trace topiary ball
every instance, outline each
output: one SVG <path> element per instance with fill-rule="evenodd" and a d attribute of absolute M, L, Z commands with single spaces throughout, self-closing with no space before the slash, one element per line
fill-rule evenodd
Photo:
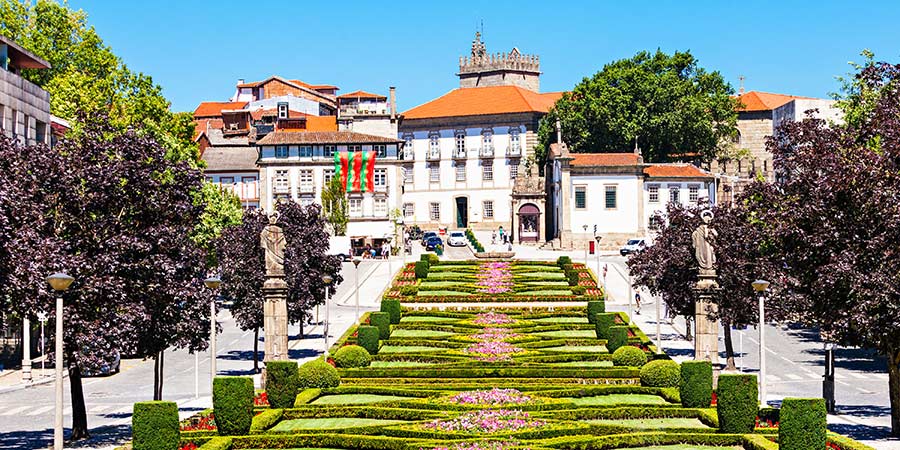
<path fill-rule="evenodd" d="M 371 362 L 371 357 L 368 351 L 363 347 L 356 345 L 349 345 L 340 348 L 333 356 L 333 358 L 337 366 L 343 368 L 356 368 L 369 366 Z"/>
<path fill-rule="evenodd" d="M 639 348 L 632 346 L 624 346 L 615 350 L 612 356 L 612 359 L 614 366 L 636 367 L 641 367 L 647 363 L 647 357 L 644 351 Z"/>
<path fill-rule="evenodd" d="M 681 371 L 678 363 L 671 360 L 654 360 L 641 367 L 640 374 L 641 382 L 643 386 L 654 387 L 679 387 L 681 380 Z"/>
<path fill-rule="evenodd" d="M 336 368 L 321 359 L 315 359 L 300 366 L 299 371 L 300 388 L 326 388 L 337 387 L 340 383 L 340 377 Z"/>

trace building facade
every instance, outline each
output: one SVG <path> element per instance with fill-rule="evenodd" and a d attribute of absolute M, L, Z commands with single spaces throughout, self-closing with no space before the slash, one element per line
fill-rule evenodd
<path fill-rule="evenodd" d="M 21 69 L 50 69 L 50 64 L 7 38 L 0 36 L 0 70 L 0 96 L 0 128 L 6 136 L 24 145 L 51 144 L 51 133 L 50 97 L 48 92 L 20 76 Z"/>

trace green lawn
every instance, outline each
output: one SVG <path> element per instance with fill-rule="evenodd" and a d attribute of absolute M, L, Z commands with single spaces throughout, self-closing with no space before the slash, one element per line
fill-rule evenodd
<path fill-rule="evenodd" d="M 461 320 L 461 319 L 449 317 L 425 316 L 402 316 L 400 323 L 407 322 L 448 322 Z"/>
<path fill-rule="evenodd" d="M 351 427 L 355 427 L 377 425 L 389 425 L 403 423 L 407 421 L 380 419 L 358 418 L 306 418 L 302 419 L 283 420 L 270 430 L 276 432 L 290 432 L 298 430 L 325 429 L 341 429 Z"/>
<path fill-rule="evenodd" d="M 396 346 L 391 345 L 387 346 L 380 347 L 379 354 L 402 353 L 425 352 L 429 352 L 445 350 L 446 349 L 438 347 L 420 346 Z"/>
<path fill-rule="evenodd" d="M 391 332 L 391 338 L 414 337 L 443 337 L 455 335 L 456 334 L 452 332 L 433 330 L 424 330 L 402 329 L 396 329 Z"/>
<path fill-rule="evenodd" d="M 372 361 L 369 367 L 378 367 L 382 368 L 387 367 L 418 367 L 432 365 L 436 363 L 413 361 Z"/>
<path fill-rule="evenodd" d="M 603 345 L 595 345 L 593 346 L 565 346 L 557 347 L 541 348 L 540 350 L 546 351 L 561 352 L 581 352 L 600 353 L 604 353 L 608 352 L 607 348 Z"/>
<path fill-rule="evenodd" d="M 668 404 L 662 397 L 649 394 L 609 394 L 596 396 L 575 398 L 567 398 L 564 400 L 569 400 L 579 406 L 594 406 L 620 404 Z"/>
<path fill-rule="evenodd" d="M 613 365 L 612 361 L 571 361 L 573 362 L 552 363 L 553 366 L 574 367 L 582 367 L 586 368 L 591 367 L 612 367 Z"/>
<path fill-rule="evenodd" d="M 553 290 L 547 289 L 549 290 L 543 290 L 523 291 L 517 292 L 516 295 L 525 296 L 552 296 L 573 295 L 572 290 L 560 290 L 562 289 Z"/>
<path fill-rule="evenodd" d="M 544 337 L 557 338 L 581 338 L 596 339 L 596 330 L 559 330 L 557 331 L 547 331 L 535 333 L 531 333 L 531 334 Z"/>
<path fill-rule="evenodd" d="M 548 280 L 566 280 L 566 275 L 562 272 L 526 272 L 517 274 L 525 277 L 538 278 Z"/>
<path fill-rule="evenodd" d="M 446 290 L 433 290 L 431 291 L 418 291 L 417 296 L 469 296 L 473 294 L 467 292 Z"/>
<path fill-rule="evenodd" d="M 530 282 L 525 282 L 521 284 L 532 286 L 569 286 L 568 281 L 532 281 Z"/>
<path fill-rule="evenodd" d="M 335 395 L 328 395 L 319 397 L 309 404 L 316 405 L 329 405 L 364 404 L 381 402 L 399 400 L 403 400 L 412 399 L 409 397 L 404 397 L 388 395 L 364 394 L 339 394 Z"/>
<path fill-rule="evenodd" d="M 532 319 L 527 319 L 530 321 L 542 323 L 588 323 L 587 317 L 544 317 L 546 318 Z"/>
<path fill-rule="evenodd" d="M 443 288 L 456 286 L 462 283 L 456 281 L 423 281 L 419 284 L 419 288 L 439 287 L 443 287 Z"/>
<path fill-rule="evenodd" d="M 472 273 L 452 272 L 429 272 L 426 280 L 439 280 L 447 278 L 466 278 L 474 280 L 475 278 Z"/>
<path fill-rule="evenodd" d="M 694 418 L 649 418 L 645 419 L 605 419 L 585 420 L 584 422 L 595 424 L 616 425 L 621 425 L 636 428 L 640 430 L 656 430 L 668 428 L 710 428 L 698 419 Z"/>

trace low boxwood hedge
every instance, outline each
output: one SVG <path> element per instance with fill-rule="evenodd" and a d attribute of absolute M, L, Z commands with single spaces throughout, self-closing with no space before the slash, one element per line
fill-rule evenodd
<path fill-rule="evenodd" d="M 612 361 L 614 366 L 641 367 L 647 363 L 647 356 L 645 352 L 637 347 L 626 345 L 615 350 L 612 355 Z"/>
<path fill-rule="evenodd" d="M 250 430 L 251 434 L 261 433 L 270 428 L 281 420 L 284 409 L 267 409 L 253 417 Z"/>
<path fill-rule="evenodd" d="M 230 450 L 232 447 L 233 439 L 230 437 L 214 437 L 198 448 L 198 450 Z"/>
<path fill-rule="evenodd" d="M 340 376 L 336 368 L 321 359 L 316 359 L 306 363 L 299 367 L 299 380 L 300 388 L 304 389 L 315 388 L 326 388 L 337 387 L 340 383 Z"/>
<path fill-rule="evenodd" d="M 135 402 L 133 409 L 132 425 L 133 449 L 138 450 L 177 450 L 180 437 L 180 430 L 177 403 L 164 401 Z"/>
<path fill-rule="evenodd" d="M 640 377 L 642 385 L 650 387 L 679 387 L 681 380 L 681 370 L 677 362 L 670 360 L 656 360 L 646 363 L 640 370 Z"/>
<path fill-rule="evenodd" d="M 377 354 L 379 349 L 379 340 L 381 332 L 378 327 L 374 326 L 362 325 L 357 328 L 357 340 L 358 344 L 367 350 L 372 355 Z"/>
<path fill-rule="evenodd" d="M 250 430 L 253 414 L 254 385 L 252 379 L 248 377 L 231 377 L 217 376 L 213 381 L 213 407 L 218 433 L 223 436 L 246 435 Z"/>
<path fill-rule="evenodd" d="M 749 433 L 753 431 L 758 410 L 758 389 L 756 376 L 747 374 L 723 374 L 719 376 L 717 390 L 717 414 L 719 422 L 720 431 L 727 433 Z"/>
<path fill-rule="evenodd" d="M 628 326 L 611 326 L 609 328 L 606 346 L 609 352 L 614 352 L 621 347 L 627 345 L 628 339 Z"/>
<path fill-rule="evenodd" d="M 298 366 L 295 361 L 270 361 L 265 364 L 266 368 L 266 373 L 265 386 L 269 404 L 271 408 L 289 408 L 293 406 L 295 398 L 297 394 L 299 385 L 299 375 Z"/>
<path fill-rule="evenodd" d="M 682 403 L 685 407 L 696 408 L 707 408 L 711 405 L 712 395 L 713 372 L 710 361 L 686 361 L 681 364 L 681 375 L 680 394 Z"/>
<path fill-rule="evenodd" d="M 393 299 L 382 299 L 380 310 L 389 314 L 391 324 L 399 324 L 402 316 L 401 309 L 401 305 L 399 300 Z"/>
<path fill-rule="evenodd" d="M 778 430 L 778 441 L 781 448 L 792 450 L 808 450 L 825 448 L 827 437 L 827 413 L 824 398 L 784 398 L 781 406 L 780 417 L 780 422 Z"/>

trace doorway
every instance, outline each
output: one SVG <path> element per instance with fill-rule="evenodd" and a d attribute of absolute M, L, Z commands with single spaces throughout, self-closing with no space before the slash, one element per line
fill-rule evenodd
<path fill-rule="evenodd" d="M 536 205 L 529 203 L 520 207 L 518 212 L 519 222 L 519 227 L 518 234 L 520 243 L 525 242 L 538 242 L 540 238 L 540 230 L 539 226 L 540 216 L 540 210 Z"/>
<path fill-rule="evenodd" d="M 456 222 L 457 228 L 463 229 L 467 228 L 468 224 L 468 201 L 467 197 L 455 197 L 456 209 Z"/>

